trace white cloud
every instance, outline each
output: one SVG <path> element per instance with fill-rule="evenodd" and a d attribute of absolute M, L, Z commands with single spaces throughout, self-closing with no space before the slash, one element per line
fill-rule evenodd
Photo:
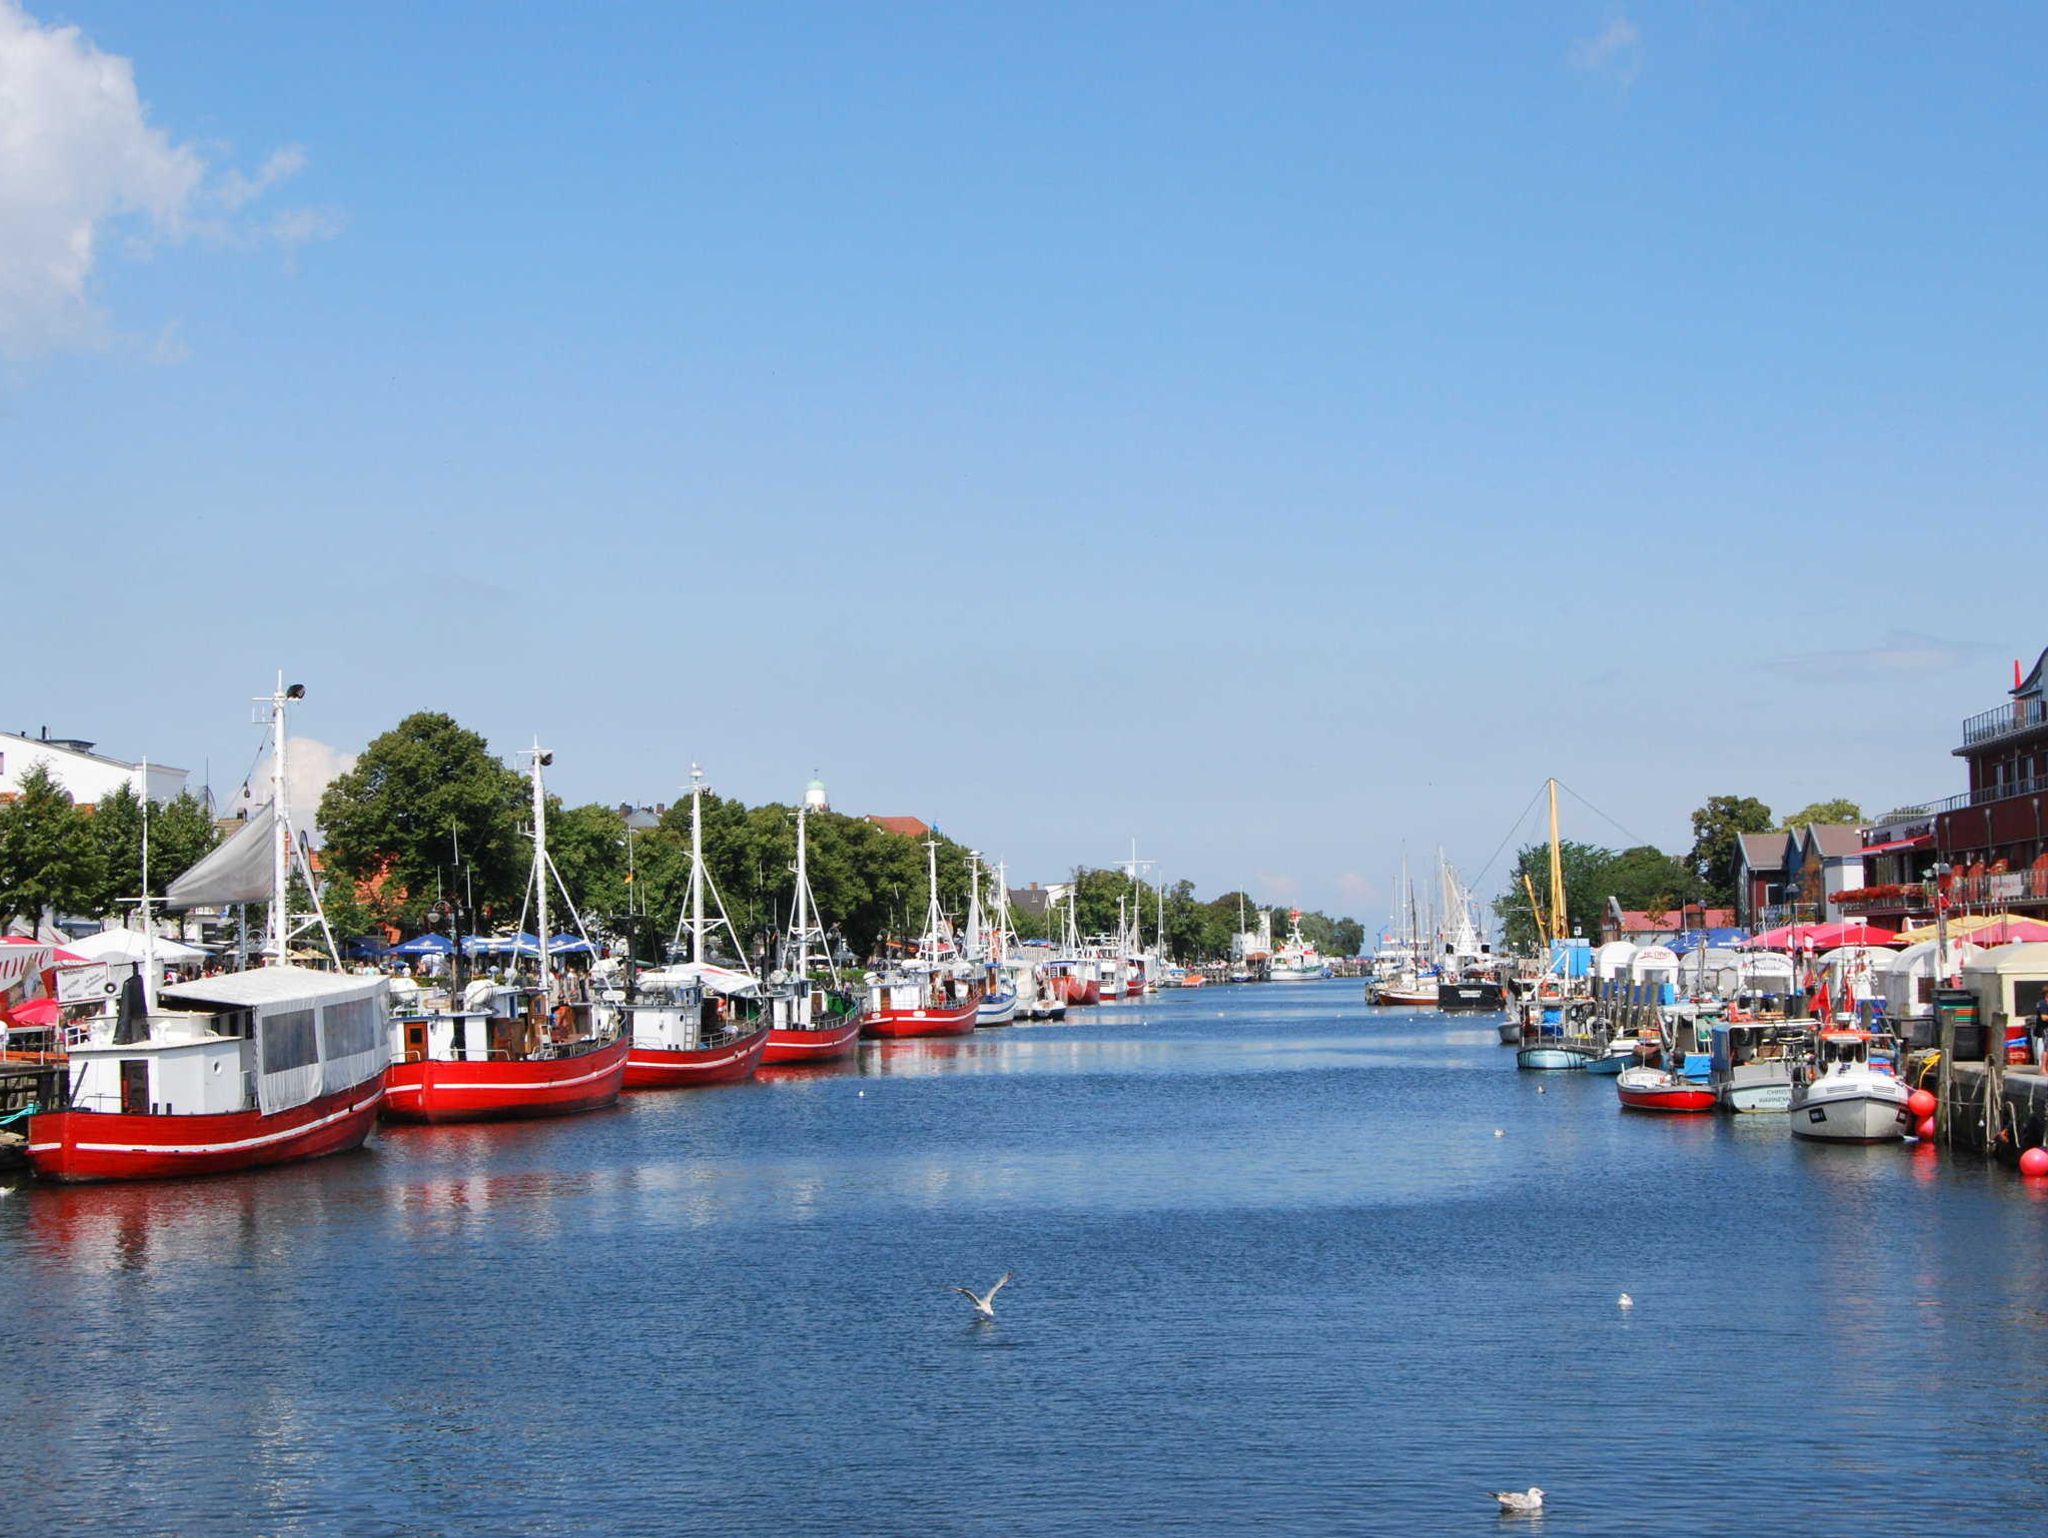
<path fill-rule="evenodd" d="M 290 738 L 287 766 L 287 791 L 294 827 L 311 832 L 322 794 L 331 782 L 354 767 L 358 756 L 310 738 L 295 735 Z M 259 760 L 249 780 L 228 802 L 227 815 L 234 815 L 268 802 L 270 795 L 271 757 L 267 752 Z"/>
<path fill-rule="evenodd" d="M 293 210 L 264 223 L 244 223 L 249 206 L 304 167 L 305 153 L 293 145 L 273 153 L 252 176 L 232 169 L 216 172 L 196 147 L 178 143 L 148 119 L 130 60 L 100 51 L 73 26 L 42 26 L 15 0 L 0 0 L 0 357 L 25 358 L 53 351 L 103 345 L 108 327 L 93 302 L 90 284 L 111 230 L 126 231 L 142 251 L 155 239 L 178 240 L 197 234 L 221 240 L 263 239 L 291 245 L 333 234 L 339 220 L 327 210 Z"/>
<path fill-rule="evenodd" d="M 1302 883 L 1297 876 L 1286 873 L 1260 871 L 1256 873 L 1259 900 L 1270 905 L 1294 905 L 1300 901 Z"/>
<path fill-rule="evenodd" d="M 1625 13 L 1617 12 L 1600 32 L 1573 44 L 1569 54 L 1571 65 L 1582 71 L 1607 77 L 1625 91 L 1637 80 L 1643 66 L 1645 51 L 1641 32 Z"/>
<path fill-rule="evenodd" d="M 299 146 L 293 145 L 274 151 L 252 177 L 231 168 L 219 178 L 214 195 L 221 206 L 231 212 L 240 210 L 274 186 L 297 174 L 306 164 L 305 154 Z"/>
<path fill-rule="evenodd" d="M 1836 679 L 1917 677 L 1945 673 L 1978 661 L 1992 652 L 1992 648 L 1982 643 L 1951 640 L 1910 630 L 1890 629 L 1875 645 L 1788 655 L 1770 659 L 1771 665 L 1809 678 L 1822 677 Z"/>
<path fill-rule="evenodd" d="M 1354 911 L 1376 908 L 1382 901 L 1380 888 L 1376 882 L 1356 872 L 1346 871 L 1337 878 L 1337 889 L 1344 903 Z"/>

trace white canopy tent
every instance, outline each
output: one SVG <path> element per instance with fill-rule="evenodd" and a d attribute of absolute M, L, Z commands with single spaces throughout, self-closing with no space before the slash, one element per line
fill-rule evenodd
<path fill-rule="evenodd" d="M 66 948 L 92 962 L 124 961 L 140 963 L 147 959 L 149 942 L 141 932 L 120 928 L 111 928 L 69 943 Z M 179 965 L 205 960 L 209 953 L 199 948 L 159 936 L 154 942 L 154 952 L 157 962 L 168 965 Z"/>

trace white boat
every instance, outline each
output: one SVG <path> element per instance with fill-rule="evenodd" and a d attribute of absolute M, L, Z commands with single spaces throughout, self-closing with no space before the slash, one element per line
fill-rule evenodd
<path fill-rule="evenodd" d="M 1892 1070 L 1871 1061 L 1871 1046 L 1876 1037 L 1854 1030 L 1821 1030 L 1814 1039 L 1811 1056 L 1794 1069 L 1789 1097 L 1791 1131 L 1795 1137 L 1821 1141 L 1866 1143 L 1901 1140 L 1911 1128 L 1908 1087 Z"/>
<path fill-rule="evenodd" d="M 1711 1026 L 1711 1056 L 1709 1080 L 1721 1109 L 1734 1113 L 1785 1113 L 1790 1109 L 1793 1069 L 1798 1049 L 1807 1037 L 1805 1027 L 1780 1021 L 1764 1022 L 1721 1021 Z"/>
<path fill-rule="evenodd" d="M 1288 937 L 1273 954 L 1268 973 L 1269 980 L 1275 982 L 1294 982 L 1319 980 L 1330 974 L 1316 946 L 1304 939 L 1300 929 L 1300 910 L 1291 910 L 1291 929 Z"/>

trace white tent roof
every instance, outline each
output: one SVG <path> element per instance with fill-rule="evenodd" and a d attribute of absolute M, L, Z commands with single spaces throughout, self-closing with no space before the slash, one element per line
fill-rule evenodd
<path fill-rule="evenodd" d="M 114 927 L 68 943 L 66 948 L 94 962 L 121 961 L 143 962 L 146 958 L 146 939 L 141 932 Z M 161 963 L 174 964 L 203 960 L 208 953 L 198 948 L 159 936 L 154 946 L 156 960 Z"/>
<path fill-rule="evenodd" d="M 641 984 L 654 987 L 699 983 L 707 992 L 729 996 L 746 996 L 758 991 L 759 983 L 753 974 L 708 963 L 685 962 L 639 972 Z"/>
<path fill-rule="evenodd" d="M 287 965 L 264 967 L 166 987 L 159 992 L 162 998 L 186 1003 L 241 1008 L 288 1002 L 328 1002 L 351 997 L 367 997 L 384 992 L 385 979 L 333 973 Z"/>
<path fill-rule="evenodd" d="M 2048 974 L 2048 943 L 2024 943 L 1989 947 L 1967 964 L 1966 970 L 1980 974 L 2039 973 Z"/>

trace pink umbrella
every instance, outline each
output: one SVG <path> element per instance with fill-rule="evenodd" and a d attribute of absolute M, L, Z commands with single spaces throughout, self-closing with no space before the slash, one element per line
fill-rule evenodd
<path fill-rule="evenodd" d="M 1827 950 L 1846 945 L 1886 946 L 1896 942 L 1898 933 L 1860 920 L 1782 926 L 1758 933 L 1747 944 L 1749 948 L 1779 950 Z"/>
<path fill-rule="evenodd" d="M 1971 943 L 1981 945 L 1998 945 L 2012 943 L 2048 942 L 2048 923 L 2025 918 L 2004 918 L 1995 923 L 1971 931 L 1966 937 Z"/>
<path fill-rule="evenodd" d="M 1872 925 L 1861 919 L 1810 926 L 1801 938 L 1810 937 L 1815 949 L 1831 949 L 1849 945 L 1883 946 L 1894 944 L 1899 937 L 1896 931 Z"/>

